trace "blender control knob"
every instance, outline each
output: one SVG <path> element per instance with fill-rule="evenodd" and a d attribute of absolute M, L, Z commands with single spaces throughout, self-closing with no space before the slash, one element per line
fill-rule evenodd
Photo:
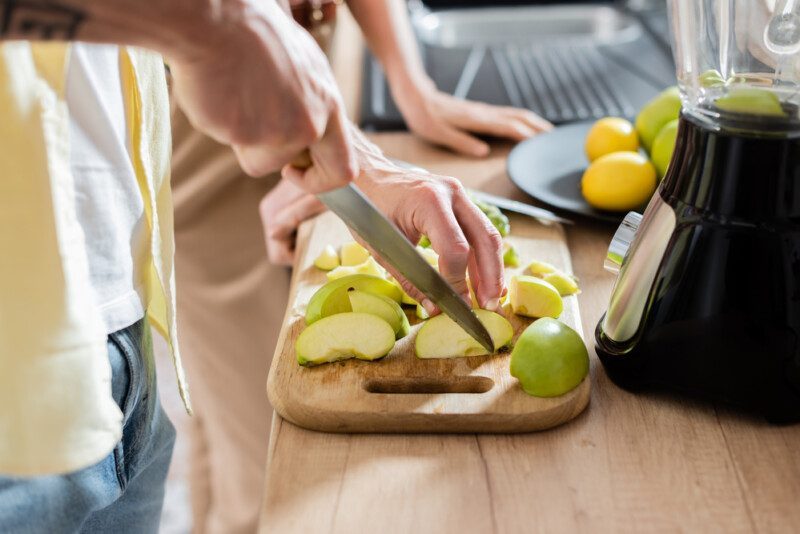
<path fill-rule="evenodd" d="M 636 212 L 629 212 L 625 217 L 613 237 L 610 244 L 604 264 L 604 268 L 611 273 L 618 274 L 622 266 L 624 259 L 637 232 L 643 216 Z"/>

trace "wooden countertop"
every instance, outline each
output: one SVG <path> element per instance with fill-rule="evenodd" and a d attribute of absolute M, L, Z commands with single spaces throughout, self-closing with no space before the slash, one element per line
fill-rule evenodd
<path fill-rule="evenodd" d="M 606 306 L 614 278 L 602 270 L 602 261 L 614 227 L 580 221 L 566 230 L 575 273 L 580 277 L 583 292 L 579 297 L 583 323 L 592 358 L 592 399 L 588 410 L 572 422 L 547 432 L 519 435 L 347 435 L 310 432 L 274 417 L 261 526 L 261 532 L 339 532 L 343 533 L 380 532 L 450 533 L 473 532 L 623 532 L 664 531 L 715 532 L 800 532 L 800 426 L 777 427 L 719 406 L 652 394 L 633 395 L 616 387 L 606 376 L 593 351 L 593 331 Z M 506 146 L 495 147 L 487 160 L 464 159 L 430 147 L 401 132 L 371 136 L 391 156 L 460 178 L 468 185 L 521 200 L 525 196 L 511 184 L 505 173 Z M 346 98 L 359 86 L 353 65 L 361 65 L 350 57 L 343 62 Z"/>

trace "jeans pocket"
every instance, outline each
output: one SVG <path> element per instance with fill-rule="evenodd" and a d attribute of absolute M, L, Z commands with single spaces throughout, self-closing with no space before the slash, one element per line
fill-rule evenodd
<path fill-rule="evenodd" d="M 123 436 L 113 451 L 120 489 L 124 490 L 129 477 L 129 470 L 126 460 L 127 446 L 129 431 L 129 422 L 136 407 L 141 388 L 142 368 L 140 343 L 136 341 L 141 335 L 141 321 L 122 330 L 109 334 L 107 343 L 109 358 L 112 370 L 112 393 L 114 398 L 123 414 Z"/>

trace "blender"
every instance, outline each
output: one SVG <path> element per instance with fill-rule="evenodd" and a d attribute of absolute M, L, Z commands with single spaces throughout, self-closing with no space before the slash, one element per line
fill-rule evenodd
<path fill-rule="evenodd" d="M 597 353 L 610 379 L 628 390 L 667 389 L 753 410 L 776 424 L 800 421 L 800 114 L 800 0 L 670 0 L 668 5 L 682 107 L 677 139 L 669 169 L 643 214 L 629 213 L 613 238 L 605 267 L 618 274 L 608 308 L 596 329 Z"/>

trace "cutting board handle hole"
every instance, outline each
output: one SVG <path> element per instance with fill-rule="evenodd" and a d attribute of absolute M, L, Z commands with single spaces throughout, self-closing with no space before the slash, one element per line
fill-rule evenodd
<path fill-rule="evenodd" d="M 391 378 L 371 379 L 366 381 L 363 386 L 366 391 L 371 393 L 392 394 L 433 394 L 454 393 L 481 394 L 490 391 L 494 385 L 494 381 L 488 377 L 478 376 L 461 376 L 459 377 L 448 377 L 447 381 L 418 378 Z"/>

